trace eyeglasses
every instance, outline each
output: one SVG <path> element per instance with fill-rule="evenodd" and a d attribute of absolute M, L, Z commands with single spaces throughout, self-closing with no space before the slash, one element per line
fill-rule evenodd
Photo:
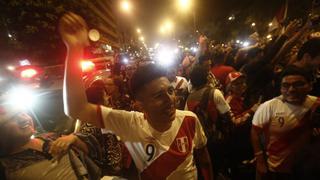
<path fill-rule="evenodd" d="M 290 83 L 283 83 L 281 84 L 281 88 L 285 89 L 289 89 L 291 86 L 296 89 L 303 88 L 307 83 L 303 81 L 296 81 L 298 82 Z"/>

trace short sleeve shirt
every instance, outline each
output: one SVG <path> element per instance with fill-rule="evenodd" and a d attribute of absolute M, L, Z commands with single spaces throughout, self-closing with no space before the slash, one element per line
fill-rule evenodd
<path fill-rule="evenodd" d="M 176 110 L 176 117 L 171 126 L 166 132 L 159 132 L 152 127 L 150 125 L 142 113 L 136 112 L 131 112 L 119 110 L 114 110 L 105 107 L 101 107 L 102 118 L 105 128 L 114 132 L 123 140 L 135 163 L 140 173 L 142 179 L 196 179 L 196 168 L 193 162 L 193 150 L 196 149 L 203 148 L 206 144 L 206 138 L 202 129 L 202 127 L 194 112 Z"/>

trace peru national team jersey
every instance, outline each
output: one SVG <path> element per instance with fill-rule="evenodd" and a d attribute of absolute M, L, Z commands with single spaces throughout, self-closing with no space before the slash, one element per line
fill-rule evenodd
<path fill-rule="evenodd" d="M 207 139 L 206 138 L 200 123 L 195 114 L 189 111 L 184 111 L 176 110 L 176 117 L 171 126 L 166 132 L 159 132 L 151 127 L 148 122 L 144 117 L 143 113 L 137 112 L 131 112 L 120 110 L 115 110 L 100 106 L 101 108 L 102 120 L 104 124 L 105 130 L 110 130 L 119 136 L 125 144 L 131 155 L 140 173 L 141 179 L 197 179 L 197 173 L 193 157 L 193 153 L 194 149 L 199 149 L 205 147 Z"/>
<path fill-rule="evenodd" d="M 295 105 L 284 102 L 282 96 L 280 96 L 264 103 L 259 107 L 254 116 L 252 123 L 255 128 L 262 129 L 265 135 L 266 141 L 266 149 L 268 157 L 267 161 L 268 161 L 269 170 L 277 172 L 290 173 L 295 154 L 299 152 L 309 141 L 312 133 L 312 128 L 310 120 L 308 115 L 309 111 L 315 102 L 316 102 L 317 98 L 313 96 L 307 96 L 305 102 L 301 105 Z"/>

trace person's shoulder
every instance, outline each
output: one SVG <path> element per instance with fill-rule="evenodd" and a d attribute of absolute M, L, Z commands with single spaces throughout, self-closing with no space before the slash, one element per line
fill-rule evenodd
<path fill-rule="evenodd" d="M 307 99 L 308 99 L 313 102 L 318 101 L 316 100 L 320 99 L 320 97 L 309 95 L 307 95 Z"/>
<path fill-rule="evenodd" d="M 284 104 L 284 100 L 283 102 L 282 98 L 283 100 L 282 96 L 277 96 L 279 97 L 275 97 L 262 103 L 259 107 L 259 109 L 271 108 L 278 107 Z"/>
<path fill-rule="evenodd" d="M 196 114 L 191 111 L 185 110 L 178 110 L 177 108 L 176 112 L 176 116 L 177 118 L 182 117 L 183 118 L 187 116 L 193 117 L 196 118 L 197 117 Z"/>

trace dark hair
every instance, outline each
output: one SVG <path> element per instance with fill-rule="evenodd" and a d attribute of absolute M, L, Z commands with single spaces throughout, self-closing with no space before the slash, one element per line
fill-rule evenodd
<path fill-rule="evenodd" d="M 213 52 L 212 56 L 212 60 L 214 65 L 219 64 L 223 64 L 225 61 L 225 52 L 221 49 L 217 49 Z"/>
<path fill-rule="evenodd" d="M 247 58 L 252 59 L 258 57 L 256 56 L 263 52 L 264 51 L 260 48 L 258 47 L 254 47 L 256 48 L 252 48 L 247 51 Z"/>
<path fill-rule="evenodd" d="M 297 59 L 300 60 L 303 58 L 304 54 L 309 54 L 311 58 L 314 58 L 320 54 L 320 38 L 313 38 L 309 40 L 304 43 L 301 47 L 298 52 Z"/>
<path fill-rule="evenodd" d="M 162 77 L 166 77 L 166 72 L 163 68 L 158 65 L 150 63 L 151 64 L 148 64 L 138 67 L 138 69 L 134 72 L 130 81 L 130 86 L 131 94 L 135 99 L 137 95 L 137 94 L 141 89 L 144 86 L 150 82 L 154 80 Z"/>
<path fill-rule="evenodd" d="M 212 55 L 211 54 L 207 52 L 207 53 L 204 54 L 198 57 L 200 58 L 197 60 L 199 60 L 199 64 L 203 64 L 205 61 L 212 60 Z"/>
<path fill-rule="evenodd" d="M 197 88 L 203 86 L 201 85 L 205 85 L 207 83 L 208 79 L 207 80 L 208 75 L 208 71 L 205 67 L 198 65 L 194 67 L 190 73 L 190 79 L 193 87 Z"/>
<path fill-rule="evenodd" d="M 86 92 L 87 98 L 89 103 L 97 104 L 102 105 L 104 102 L 104 97 L 103 99 L 104 94 L 102 93 L 106 90 L 102 87 L 98 86 L 92 86 L 88 88 L 87 87 Z"/>
<path fill-rule="evenodd" d="M 282 71 L 282 72 L 280 76 L 280 80 L 281 82 L 283 78 L 290 75 L 299 75 L 304 77 L 305 78 L 307 82 L 312 82 L 313 78 L 312 72 L 306 68 L 303 68 L 292 65 L 288 66 Z"/>

